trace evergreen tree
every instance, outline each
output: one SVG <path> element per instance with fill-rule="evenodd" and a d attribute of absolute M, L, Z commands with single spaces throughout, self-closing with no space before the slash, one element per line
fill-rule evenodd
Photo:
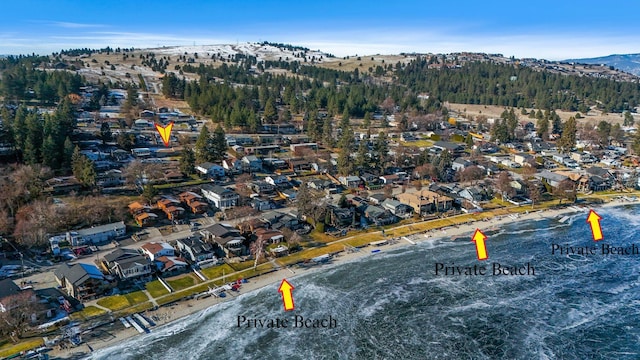
<path fill-rule="evenodd" d="M 565 153 L 569 152 L 575 147 L 576 141 L 576 137 L 577 129 L 576 120 L 574 117 L 570 117 L 564 124 L 563 127 L 562 134 L 558 142 L 558 147 L 560 148 L 560 152 Z"/>
<path fill-rule="evenodd" d="M 367 129 L 370 128 L 371 124 L 372 116 L 370 112 L 368 111 L 367 111 L 364 116 L 363 124 L 363 128 Z"/>
<path fill-rule="evenodd" d="M 266 123 L 273 123 L 277 120 L 278 116 L 274 98 L 269 98 L 266 103 L 263 114 L 263 117 Z"/>
<path fill-rule="evenodd" d="M 377 169 L 382 173 L 385 167 L 388 160 L 388 154 L 389 150 L 388 145 L 388 140 L 387 136 L 385 132 L 380 132 L 378 137 L 374 140 L 372 155 L 372 167 Z"/>
<path fill-rule="evenodd" d="M 344 130 L 348 127 L 350 127 L 350 120 L 349 113 L 348 109 L 345 108 L 339 125 L 340 127 L 340 129 Z"/>
<path fill-rule="evenodd" d="M 141 196 L 147 203 L 151 203 L 155 197 L 156 196 L 158 195 L 158 190 L 151 184 L 147 184 L 143 187 L 143 191 L 141 195 Z"/>
<path fill-rule="evenodd" d="M 351 174 L 353 170 L 353 164 L 351 160 L 351 150 L 346 148 L 341 148 L 339 155 L 336 161 L 337 163 L 337 170 L 340 175 L 347 176 Z"/>
<path fill-rule="evenodd" d="M 41 120 L 36 112 L 29 114 L 26 119 L 27 135 L 24 146 L 24 158 L 26 163 L 31 165 L 38 164 L 42 161 L 42 157 L 43 131 L 43 125 Z"/>
<path fill-rule="evenodd" d="M 69 137 L 66 137 L 63 146 L 63 161 L 62 168 L 66 171 L 68 171 L 72 169 L 72 160 L 74 152 L 74 146 Z"/>
<path fill-rule="evenodd" d="M 536 125 L 537 127 L 537 136 L 545 140 L 548 139 L 549 131 L 549 123 L 548 119 L 544 118 L 538 118 Z M 541 114 L 540 110 L 537 112 Z"/>
<path fill-rule="evenodd" d="M 206 125 L 203 127 L 195 144 L 195 155 L 197 163 L 210 162 L 215 161 L 215 152 L 216 150 L 214 145 L 213 140 Z"/>
<path fill-rule="evenodd" d="M 195 155 L 193 150 L 188 146 L 184 146 L 181 154 L 180 163 L 179 161 L 180 170 L 184 175 L 188 176 L 194 174 L 195 159 Z"/>
<path fill-rule="evenodd" d="M 100 137 L 103 143 L 110 142 L 113 140 L 113 136 L 108 122 L 104 122 L 101 124 L 100 133 Z"/>
<path fill-rule="evenodd" d="M 53 169 L 59 169 L 62 165 L 58 159 L 58 155 L 59 153 L 55 143 L 52 136 L 50 135 L 45 138 L 42 147 L 43 164 Z"/>
<path fill-rule="evenodd" d="M 326 118 L 324 119 L 322 135 L 323 144 L 328 148 L 332 148 L 334 145 L 333 130 L 330 118 Z"/>
<path fill-rule="evenodd" d="M 359 144 L 358 149 L 356 154 L 355 163 L 354 165 L 356 169 L 364 169 L 368 168 L 369 157 L 368 154 L 369 153 L 366 140 L 361 140 Z"/>
<path fill-rule="evenodd" d="M 226 135 L 224 129 L 219 124 L 214 131 L 212 138 L 213 152 L 213 161 L 222 161 L 226 153 L 228 147 L 227 144 Z"/>
<path fill-rule="evenodd" d="M 465 138 L 465 143 L 470 149 L 473 147 L 473 143 L 474 144 L 472 135 L 469 133 L 468 132 Z"/>
<path fill-rule="evenodd" d="M 627 110 L 624 114 L 623 126 L 633 126 L 635 121 L 635 120 L 632 114 Z"/>

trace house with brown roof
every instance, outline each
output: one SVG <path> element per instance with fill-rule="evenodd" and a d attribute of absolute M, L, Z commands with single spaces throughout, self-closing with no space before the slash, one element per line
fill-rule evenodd
<path fill-rule="evenodd" d="M 265 244 L 275 244 L 280 242 L 284 240 L 284 236 L 282 232 L 278 230 L 262 228 L 259 228 L 253 231 L 257 241 L 264 241 Z"/>
<path fill-rule="evenodd" d="M 158 217 L 156 214 L 147 212 L 143 212 L 138 214 L 134 215 L 134 218 L 137 224 L 141 227 L 148 226 L 152 225 L 156 221 Z"/>
<path fill-rule="evenodd" d="M 174 248 L 166 242 L 151 242 L 141 245 L 142 253 L 149 257 L 150 260 L 155 261 L 158 257 L 167 256 L 174 256 L 175 252 Z"/>
<path fill-rule="evenodd" d="M 403 193 L 396 196 L 397 200 L 404 204 L 412 207 L 417 214 L 422 215 L 437 212 L 444 212 L 450 210 L 453 206 L 453 199 L 451 198 L 426 189 L 423 189 L 419 191 Z"/>
<path fill-rule="evenodd" d="M 151 211 L 151 207 L 147 205 L 145 205 L 137 201 L 136 202 L 130 203 L 128 206 L 129 212 L 133 215 L 137 215 L 144 212 L 148 212 Z"/>

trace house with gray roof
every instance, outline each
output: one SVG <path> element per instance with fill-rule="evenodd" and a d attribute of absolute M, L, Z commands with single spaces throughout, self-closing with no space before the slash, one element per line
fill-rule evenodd
<path fill-rule="evenodd" d="M 104 294 L 115 285 L 115 282 L 108 281 L 104 274 L 94 265 L 90 264 L 79 263 L 74 265 L 63 264 L 54 271 L 54 275 L 58 283 L 66 292 L 69 296 L 73 297 L 82 302 L 102 296 Z"/>

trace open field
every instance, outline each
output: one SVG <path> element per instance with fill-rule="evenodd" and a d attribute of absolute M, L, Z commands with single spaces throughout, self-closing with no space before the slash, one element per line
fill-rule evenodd
<path fill-rule="evenodd" d="M 460 115 L 474 118 L 480 115 L 484 115 L 488 118 L 499 118 L 506 107 L 491 105 L 477 105 L 450 103 L 445 103 L 445 106 L 449 109 L 458 112 Z M 623 118 L 623 114 L 611 113 L 603 115 L 600 111 L 593 110 L 586 114 L 581 114 L 585 117 L 581 119 L 577 119 L 579 123 L 593 122 L 595 124 L 603 120 L 613 124 L 614 123 L 618 123 L 622 124 Z M 561 110 L 556 110 L 556 112 L 565 122 L 570 116 L 575 116 L 577 112 L 569 112 Z M 535 123 L 535 119 L 530 119 L 528 115 L 522 115 L 519 110 L 516 109 L 515 111 L 521 121 L 528 119 Z M 530 112 L 532 110 L 528 108 L 526 110 Z"/>

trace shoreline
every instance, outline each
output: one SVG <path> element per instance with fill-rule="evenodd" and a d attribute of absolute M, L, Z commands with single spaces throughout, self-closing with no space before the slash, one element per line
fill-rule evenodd
<path fill-rule="evenodd" d="M 596 209 L 617 207 L 627 205 L 640 205 L 640 199 L 633 201 L 625 201 L 615 200 L 588 208 L 574 205 L 558 209 L 546 209 L 523 213 L 503 215 L 489 219 L 473 221 L 468 223 L 452 226 L 451 225 L 397 238 L 384 245 L 374 247 L 375 253 L 369 245 L 352 252 L 342 252 L 333 257 L 330 267 L 338 266 L 383 252 L 413 246 L 425 242 L 443 238 L 451 238 L 451 240 L 471 234 L 478 228 L 484 231 L 493 231 L 503 225 L 515 222 L 530 221 L 558 218 L 562 215 L 588 213 L 590 208 Z M 172 324 L 184 318 L 224 302 L 233 301 L 241 295 L 250 293 L 274 284 L 278 284 L 285 278 L 289 280 L 327 268 L 327 266 L 318 265 L 308 268 L 293 268 L 283 267 L 272 272 L 254 277 L 243 283 L 239 292 L 226 291 L 227 297 L 221 298 L 213 296 L 197 300 L 193 299 L 181 301 L 145 312 L 145 316 L 154 319 L 156 325 L 151 328 L 151 332 L 160 327 Z M 48 353 L 53 358 L 85 358 L 91 356 L 91 352 L 110 347 L 135 336 L 141 335 L 133 327 L 125 329 L 117 318 L 113 323 L 101 327 L 87 334 L 83 334 L 83 343 L 77 347 L 60 350 L 56 348 Z M 273 296 L 281 296 L 275 291 Z"/>

